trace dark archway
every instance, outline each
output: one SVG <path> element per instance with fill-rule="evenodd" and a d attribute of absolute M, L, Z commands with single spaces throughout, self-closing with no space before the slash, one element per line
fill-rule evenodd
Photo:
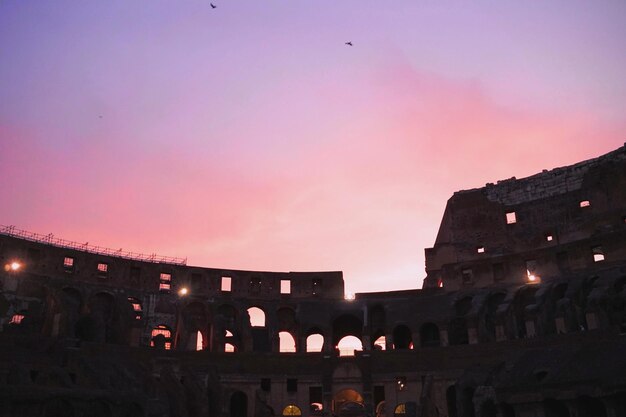
<path fill-rule="evenodd" d="M 424 323 L 420 328 L 420 343 L 422 347 L 431 347 L 440 346 L 440 335 L 439 328 L 433 323 Z"/>
<path fill-rule="evenodd" d="M 405 325 L 399 325 L 394 328 L 393 333 L 393 337 L 394 349 L 408 349 L 412 348 L 412 339 L 411 330 Z"/>
<path fill-rule="evenodd" d="M 230 400 L 230 417 L 247 417 L 247 402 L 248 402 L 246 394 L 240 391 L 236 391 L 238 392 L 233 393 Z"/>
<path fill-rule="evenodd" d="M 451 385 L 453 386 L 448 387 L 446 391 L 446 400 L 448 412 L 448 417 L 458 417 L 457 406 L 456 385 Z"/>

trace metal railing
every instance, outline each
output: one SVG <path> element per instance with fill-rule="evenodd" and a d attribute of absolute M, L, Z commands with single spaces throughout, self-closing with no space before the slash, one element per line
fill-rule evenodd
<path fill-rule="evenodd" d="M 95 254 L 115 257 L 132 260 L 155 263 L 160 263 L 176 265 L 186 265 L 188 259 L 184 258 L 170 257 L 153 254 L 149 255 L 135 252 L 125 251 L 121 248 L 117 250 L 99 246 L 89 245 L 89 242 L 83 243 L 57 238 L 52 233 L 46 235 L 19 229 L 14 226 L 8 226 L 0 225 L 0 235 L 20 238 L 26 240 L 58 247 L 76 250 Z"/>

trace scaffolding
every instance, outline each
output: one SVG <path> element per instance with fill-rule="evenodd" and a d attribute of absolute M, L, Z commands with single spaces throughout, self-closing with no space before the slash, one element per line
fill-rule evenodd
<path fill-rule="evenodd" d="M 0 225 L 0 235 L 19 238 L 30 241 L 52 246 L 86 252 L 95 254 L 145 262 L 184 266 L 187 262 L 187 258 L 182 258 L 162 256 L 155 254 L 148 255 L 140 253 L 125 251 L 121 248 L 117 250 L 99 246 L 89 245 L 89 242 L 83 243 L 57 238 L 51 233 L 46 235 L 19 229 L 14 226 L 8 226 Z"/>

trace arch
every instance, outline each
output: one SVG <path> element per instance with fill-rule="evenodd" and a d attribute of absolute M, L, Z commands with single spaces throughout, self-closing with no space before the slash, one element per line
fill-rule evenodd
<path fill-rule="evenodd" d="M 279 352 L 284 353 L 291 353 L 296 352 L 296 343 L 294 338 L 291 333 L 282 330 L 279 334 Z"/>
<path fill-rule="evenodd" d="M 399 325 L 394 328 L 393 333 L 393 346 L 394 350 L 403 349 L 412 349 L 412 336 L 411 331 L 408 326 L 404 325 Z"/>
<path fill-rule="evenodd" d="M 224 348 L 224 352 L 227 353 L 235 353 L 237 350 L 236 346 L 234 344 L 230 343 L 225 343 Z"/>
<path fill-rule="evenodd" d="M 83 305 L 83 298 L 81 292 L 77 289 L 73 287 L 64 287 L 62 290 L 63 300 L 66 307 L 71 309 L 74 313 L 79 313 Z"/>
<path fill-rule="evenodd" d="M 337 348 L 339 352 L 339 356 L 354 356 L 356 351 L 362 351 L 363 349 L 362 341 L 357 337 L 352 335 L 348 335 L 343 337 L 337 344 Z"/>
<path fill-rule="evenodd" d="M 378 403 L 375 410 L 375 417 L 386 417 L 386 402 L 383 400 Z"/>
<path fill-rule="evenodd" d="M 547 399 L 543 401 L 543 405 L 545 414 L 545 417 L 570 417 L 569 411 L 565 404 L 557 400 L 553 399 Z"/>
<path fill-rule="evenodd" d="M 96 320 L 90 316 L 84 316 L 77 320 L 74 326 L 74 333 L 77 338 L 82 341 L 91 342 L 97 341 L 100 327 Z"/>
<path fill-rule="evenodd" d="M 288 405 L 283 409 L 282 414 L 284 416 L 301 416 L 302 414 L 301 410 L 298 406 L 291 404 L 289 405 Z"/>
<path fill-rule="evenodd" d="M 405 403 L 398 403 L 394 410 L 394 416 L 402 416 L 406 414 L 406 407 Z"/>
<path fill-rule="evenodd" d="M 440 332 L 438 326 L 433 323 L 424 323 L 420 328 L 420 343 L 422 347 L 429 347 L 440 346 Z"/>
<path fill-rule="evenodd" d="M 373 343 L 373 349 L 376 350 L 386 350 L 386 336 L 382 335 L 375 339 L 375 340 Z"/>
<path fill-rule="evenodd" d="M 362 321 L 355 316 L 351 314 L 345 314 L 340 316 L 333 321 L 333 338 L 332 342 L 334 346 L 337 346 L 340 340 L 346 336 L 350 335 L 362 340 L 362 329 L 363 331 Z"/>
<path fill-rule="evenodd" d="M 266 327 L 266 315 L 263 309 L 256 307 L 250 307 L 247 311 L 249 316 L 250 322 L 250 327 Z"/>
<path fill-rule="evenodd" d="M 334 414 L 340 417 L 359 417 L 365 415 L 364 402 L 361 394 L 353 389 L 343 389 L 335 394 L 333 398 L 333 410 Z"/>
<path fill-rule="evenodd" d="M 473 400 L 475 389 L 472 387 L 466 387 L 461 393 L 461 404 L 463 412 L 463 417 L 475 417 L 475 410 Z"/>
<path fill-rule="evenodd" d="M 172 332 L 170 328 L 164 324 L 160 324 L 154 328 L 151 332 L 151 337 L 150 346 L 155 348 L 160 349 L 170 350 L 172 346 Z"/>
<path fill-rule="evenodd" d="M 448 417 L 458 417 L 457 407 L 456 392 L 456 385 L 452 385 L 447 388 L 446 393 L 446 401 L 448 412 Z"/>
<path fill-rule="evenodd" d="M 321 333 L 317 332 L 308 335 L 306 341 L 306 352 L 321 352 L 323 349 L 324 341 L 324 337 Z"/>
<path fill-rule="evenodd" d="M 229 406 L 230 416 L 228 417 L 247 417 L 247 404 L 248 400 L 246 394 L 240 391 L 235 391 L 232 395 L 230 399 L 230 408 Z"/>
<path fill-rule="evenodd" d="M 523 287 L 517 292 L 515 302 L 515 311 L 517 330 L 517 338 L 523 338 L 527 336 L 526 329 L 526 322 L 525 311 L 526 307 L 536 303 L 535 296 L 538 289 L 536 286 L 529 285 Z"/>

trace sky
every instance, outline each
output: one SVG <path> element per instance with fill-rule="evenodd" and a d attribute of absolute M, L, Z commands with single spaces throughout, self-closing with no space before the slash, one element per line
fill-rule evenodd
<path fill-rule="evenodd" d="M 188 258 L 188 264 L 219 268 L 279 271 L 343 271 L 348 293 L 420 288 L 424 277 L 424 249 L 433 245 L 447 199 L 457 190 L 474 188 L 513 176 L 520 177 L 602 155 L 626 143 L 626 3 L 622 0 L 553 0 L 538 2 L 506 0 L 395 0 L 387 2 L 364 0 L 215 0 L 213 9 L 207 0 L 0 0 L 0 224 L 107 247 Z"/>

